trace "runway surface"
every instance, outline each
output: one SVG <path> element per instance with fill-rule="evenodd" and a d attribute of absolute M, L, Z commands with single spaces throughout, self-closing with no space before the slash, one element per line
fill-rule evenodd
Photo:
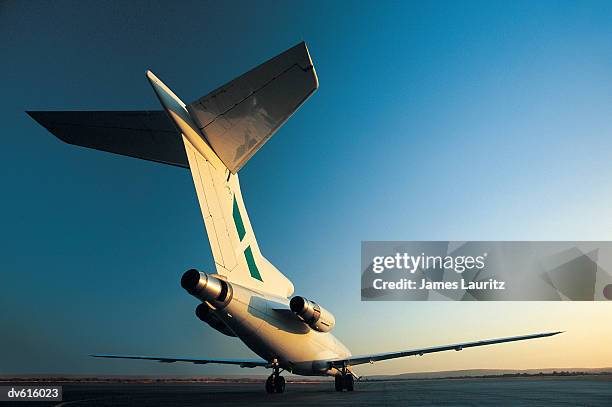
<path fill-rule="evenodd" d="M 266 394 L 262 383 L 234 384 L 219 383 L 208 384 L 64 384 L 64 402 L 51 404 L 41 402 L 29 403 L 19 402 L 14 405 L 23 406 L 29 405 L 94 406 L 100 405 L 117 406 L 137 405 L 156 406 L 178 405 L 183 406 L 245 406 L 249 407 L 279 405 L 306 406 L 321 406 L 323 402 L 335 407 L 344 406 L 489 406 L 509 405 L 520 406 L 612 406 L 612 376 L 585 376 L 560 378 L 533 378 L 422 380 L 371 382 L 356 383 L 356 391 L 338 393 L 333 390 L 333 383 L 288 383 L 285 394 Z"/>

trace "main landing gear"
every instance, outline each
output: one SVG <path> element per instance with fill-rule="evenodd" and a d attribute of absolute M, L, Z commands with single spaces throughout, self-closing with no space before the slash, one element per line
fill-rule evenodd
<path fill-rule="evenodd" d="M 350 371 L 344 366 L 341 371 L 341 373 L 335 376 L 335 390 L 339 392 L 343 391 L 345 389 L 348 391 L 354 391 L 354 377 Z"/>
<path fill-rule="evenodd" d="M 265 387 L 267 393 L 283 393 L 285 389 L 285 378 L 280 375 L 280 369 L 277 361 L 274 359 L 272 366 L 273 372 L 266 381 Z"/>

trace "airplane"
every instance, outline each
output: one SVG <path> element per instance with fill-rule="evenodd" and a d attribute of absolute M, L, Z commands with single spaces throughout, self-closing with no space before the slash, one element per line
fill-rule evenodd
<path fill-rule="evenodd" d="M 302 42 L 186 106 L 158 77 L 148 70 L 146 75 L 163 109 L 158 111 L 27 111 L 30 116 L 64 142 L 85 147 L 190 169 L 216 269 L 214 273 L 190 269 L 181 276 L 180 285 L 199 302 L 194 311 L 198 319 L 226 336 L 238 338 L 260 358 L 252 359 L 226 359 L 98 354 L 89 355 L 98 358 L 150 360 L 169 363 L 177 362 L 234 365 L 246 368 L 264 367 L 273 370 L 265 383 L 267 393 L 283 393 L 285 389 L 284 371 L 299 375 L 334 376 L 335 391 L 353 391 L 355 379 L 359 378 L 353 371 L 353 366 L 391 359 L 552 336 L 562 332 L 550 332 L 461 343 L 417 349 L 353 356 L 347 347 L 331 333 L 335 323 L 334 315 L 315 301 L 294 294 L 294 285 L 260 251 L 241 193 L 238 172 L 248 161 L 318 88 L 319 82 L 306 44 Z"/>

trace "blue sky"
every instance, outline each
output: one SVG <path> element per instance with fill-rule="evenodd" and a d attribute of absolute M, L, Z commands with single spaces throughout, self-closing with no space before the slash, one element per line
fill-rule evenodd
<path fill-rule="evenodd" d="M 184 100 L 189 102 L 304 39 L 308 44 L 321 83 L 318 91 L 240 172 L 244 198 L 263 253 L 295 282 L 296 292 L 318 301 L 337 315 L 337 335 L 357 354 L 552 329 L 567 329 L 571 332 L 549 344 L 526 344 L 378 364 L 362 371 L 372 373 L 492 367 L 612 366 L 612 352 L 603 345 L 612 339 L 609 323 L 610 304 L 546 303 L 360 303 L 359 254 L 361 240 L 611 240 L 612 159 L 612 5 L 608 2 L 279 2 L 182 2 L 5 2 L 0 4 L 2 147 L 2 237 L 0 315 L 0 374 L 25 372 L 199 374 L 246 373 L 235 368 L 91 360 L 85 355 L 97 352 L 224 357 L 254 356 L 239 342 L 211 331 L 193 316 L 196 301 L 180 288 L 179 278 L 187 268 L 214 269 L 189 172 L 180 169 L 64 145 L 29 118 L 24 110 L 66 109 L 135 110 L 160 108 L 143 72 L 150 68 Z M 590 349 L 601 346 L 598 355 L 572 346 L 589 340 Z"/>

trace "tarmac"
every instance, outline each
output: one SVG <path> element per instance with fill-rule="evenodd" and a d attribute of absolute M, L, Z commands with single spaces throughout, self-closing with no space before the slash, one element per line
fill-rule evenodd
<path fill-rule="evenodd" d="M 43 402 L 14 402 L 15 406 L 100 406 L 246 406 L 250 407 L 283 405 L 300 406 L 321 406 L 325 403 L 333 407 L 352 406 L 506 406 L 612 406 L 612 375 L 545 378 L 509 378 L 412 380 L 356 382 L 354 392 L 336 392 L 332 382 L 305 383 L 288 383 L 284 394 L 266 394 L 263 383 L 200 383 L 140 384 L 102 383 L 98 384 L 82 383 L 63 383 L 63 401 L 51 403 Z M 8 404 L 0 402 L 0 406 Z"/>

